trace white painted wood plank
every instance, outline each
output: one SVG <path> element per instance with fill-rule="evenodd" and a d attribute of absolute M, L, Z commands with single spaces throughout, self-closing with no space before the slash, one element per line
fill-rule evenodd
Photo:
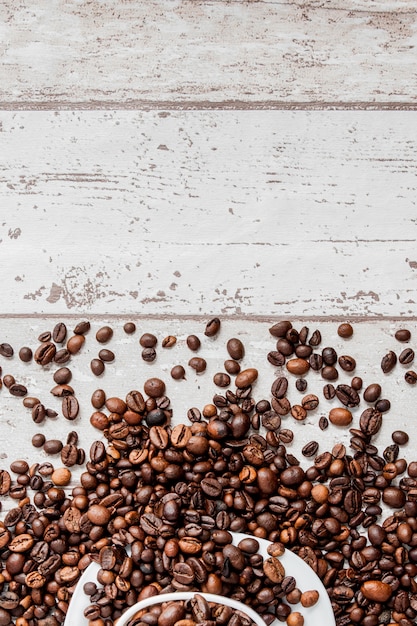
<path fill-rule="evenodd" d="M 374 103 L 415 103 L 417 90 L 416 57 L 415 53 L 417 14 L 413 0 L 343 1 L 321 2 L 233 2 L 210 0 L 184 1 L 150 0 L 146 2 L 116 2 L 109 0 L 98 3 L 67 2 L 63 0 L 7 0 L 0 5 L 0 100 L 2 107 L 112 106 L 116 103 L 142 107 L 149 103 L 167 103 L 171 106 L 208 106 L 213 103 L 246 104 L 270 106 L 297 103 Z"/>
<path fill-rule="evenodd" d="M 59 366 L 52 364 L 43 368 L 33 362 L 22 364 L 17 355 L 19 348 L 25 344 L 36 350 L 39 333 L 52 329 L 60 317 L 0 318 L 0 342 L 8 341 L 15 348 L 15 356 L 11 359 L 0 356 L 3 374 L 13 374 L 17 381 L 27 386 L 29 395 L 37 397 L 48 407 L 57 410 L 58 416 L 36 425 L 32 420 L 30 410 L 22 407 L 22 399 L 11 396 L 4 385 L 0 392 L 0 469 L 8 469 L 11 461 L 21 457 L 31 463 L 50 461 L 56 468 L 61 466 L 60 455 L 47 455 L 43 450 L 32 448 L 31 439 L 35 433 L 42 432 L 47 439 L 66 440 L 68 433 L 75 430 L 79 435 L 79 445 L 88 452 L 92 441 L 103 438 L 102 433 L 91 426 L 89 420 L 92 410 L 90 400 L 92 392 L 98 388 L 104 389 L 108 397 L 125 397 L 130 390 L 137 389 L 143 393 L 143 384 L 148 378 L 156 376 L 164 380 L 173 411 L 173 424 L 188 423 L 186 412 L 191 407 L 202 409 L 217 393 L 224 394 L 225 390 L 215 386 L 212 379 L 215 372 L 223 371 L 223 363 L 227 357 L 226 342 L 232 336 L 239 337 L 245 346 L 245 356 L 241 363 L 242 368 L 257 367 L 259 378 L 253 386 L 254 400 L 271 399 L 271 385 L 277 376 L 284 375 L 289 379 L 288 397 L 292 405 L 299 403 L 304 395 L 295 388 L 296 377 L 282 368 L 273 367 L 266 359 L 267 353 L 275 348 L 276 340 L 268 333 L 274 318 L 259 321 L 235 317 L 222 319 L 220 333 L 214 338 L 204 337 L 204 330 L 208 318 L 185 319 L 181 318 L 165 319 L 155 318 L 87 316 L 92 325 L 82 349 L 68 364 L 74 374 L 71 383 L 80 404 L 80 415 L 72 422 L 63 418 L 60 401 L 49 392 L 55 385 L 52 376 Z M 415 419 L 415 399 L 417 388 L 404 382 L 404 372 L 415 367 L 397 364 L 391 373 L 384 375 L 380 368 L 381 359 L 391 348 L 398 356 L 405 345 L 394 339 L 394 332 L 405 325 L 401 322 L 378 321 L 354 323 L 354 336 L 347 341 L 337 336 L 337 321 L 291 320 L 298 330 L 305 324 L 313 331 L 319 328 L 323 341 L 317 351 L 326 346 L 333 346 L 339 354 L 349 354 L 356 359 L 357 367 L 352 375 L 339 369 L 338 383 L 348 384 L 354 374 L 362 377 L 364 388 L 373 381 L 382 384 L 382 397 L 391 400 L 391 410 L 384 414 L 382 430 L 374 440 L 381 454 L 386 446 L 392 444 L 391 433 L 395 430 L 406 430 L 410 435 L 409 444 L 401 447 L 399 456 L 409 461 L 416 460 L 417 423 Z M 345 443 L 349 455 L 349 429 L 330 425 L 326 432 L 318 428 L 319 417 L 328 414 L 332 407 L 341 406 L 337 399 L 330 401 L 324 400 L 322 388 L 325 382 L 319 373 L 311 371 L 306 375 L 308 385 L 307 392 L 319 396 L 319 406 L 301 423 L 289 415 L 282 418 L 282 427 L 294 430 L 294 440 L 287 450 L 297 456 L 305 469 L 313 462 L 302 456 L 301 449 L 308 441 L 319 441 L 319 452 L 330 451 L 335 443 Z M 89 363 L 103 346 L 96 341 L 95 333 L 103 324 L 110 324 L 114 330 L 113 339 L 105 346 L 115 352 L 115 361 L 106 365 L 105 373 L 99 379 L 92 375 Z M 191 333 L 199 336 L 202 343 L 198 355 L 207 359 L 207 371 L 199 376 L 187 365 L 192 353 L 186 345 L 186 336 Z M 158 337 L 157 358 L 153 363 L 145 363 L 140 356 L 139 338 L 143 332 L 152 332 Z M 186 368 L 186 380 L 176 382 L 169 376 L 172 366 L 180 363 Z M 360 405 L 352 410 L 354 427 L 358 427 L 360 414 L 370 405 L 362 399 Z M 413 336 L 407 346 L 416 349 L 417 325 L 415 321 L 406 323 Z M 177 337 L 177 344 L 169 350 L 161 347 L 162 339 L 171 334 Z M 135 320 L 137 328 L 135 335 L 125 335 L 123 325 L 126 320 Z M 2 500 L 2 514 L 17 503 L 5 496 Z M 70 332 L 81 317 L 63 318 Z M 75 466 L 71 470 L 75 484 L 84 468 Z M 235 389 L 233 381 L 230 388 Z"/>
<path fill-rule="evenodd" d="M 0 279 L 2 286 L 0 313 L 49 313 L 72 312 L 164 314 L 402 316 L 415 316 L 416 246 L 416 213 L 417 119 L 415 113 L 249 111 L 173 112 L 2 112 L 0 140 Z"/>

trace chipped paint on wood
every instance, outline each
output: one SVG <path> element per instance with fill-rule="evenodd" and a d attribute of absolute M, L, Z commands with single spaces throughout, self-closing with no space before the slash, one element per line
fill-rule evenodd
<path fill-rule="evenodd" d="M 277 1 L 239 2 L 208 0 L 149 0 L 145 2 L 66 2 L 62 0 L 5 0 L 0 7 L 2 50 L 0 54 L 0 101 L 5 108 L 92 106 L 123 106 L 133 102 L 135 107 L 142 108 L 153 102 L 176 107 L 225 102 L 234 107 L 268 104 L 314 103 L 323 107 L 342 102 L 387 103 L 417 103 L 416 42 L 417 11 L 413 2 L 386 0 L 350 0 L 281 2 Z"/>
<path fill-rule="evenodd" d="M 99 312 L 247 315 L 416 315 L 416 208 L 417 139 L 410 130 L 415 122 L 415 113 L 248 111 L 172 112 L 44 112 L 2 112 L 0 118 L 3 125 L 0 182 L 2 217 L 0 224 L 0 278 L 3 286 L 0 313 Z"/>

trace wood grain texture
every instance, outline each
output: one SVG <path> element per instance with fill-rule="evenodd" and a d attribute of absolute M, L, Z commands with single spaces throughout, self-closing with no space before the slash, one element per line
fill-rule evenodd
<path fill-rule="evenodd" d="M 0 234 L 0 276 L 2 291 L 0 313 L 125 313 L 187 315 L 191 314 L 337 316 L 412 316 L 416 315 L 417 225 L 415 206 L 417 153 L 416 113 L 252 111 L 168 112 L 91 112 L 5 112 L 1 113 Z"/>
<path fill-rule="evenodd" d="M 304 105 L 317 107 L 348 106 L 414 106 L 417 101 L 416 43 L 417 11 L 413 0 L 377 0 L 369 3 L 364 0 L 298 1 L 239 2 L 222 0 L 150 0 L 146 2 L 67 2 L 63 0 L 7 0 L 0 5 L 0 103 L 2 108 L 114 107 L 157 108 L 161 106 L 203 108 L 214 106 L 233 107 L 295 107 Z"/>

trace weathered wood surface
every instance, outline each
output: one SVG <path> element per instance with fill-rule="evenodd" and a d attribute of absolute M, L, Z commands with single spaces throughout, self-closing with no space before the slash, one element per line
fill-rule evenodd
<path fill-rule="evenodd" d="M 414 0 L 363 0 L 236 2 L 209 0 L 150 0 L 146 2 L 67 2 L 63 0 L 7 0 L 0 5 L 0 106 L 4 108 L 109 107 L 131 106 L 135 108 L 184 107 L 293 106 L 415 106 L 417 101 L 416 42 L 417 10 Z"/>
<path fill-rule="evenodd" d="M 79 312 L 190 315 L 412 316 L 416 314 L 416 177 L 417 155 L 416 114 L 412 112 L 292 112 L 288 111 L 134 112 L 5 112 L 1 113 L 0 232 L 0 277 L 2 288 L 0 314 Z"/>

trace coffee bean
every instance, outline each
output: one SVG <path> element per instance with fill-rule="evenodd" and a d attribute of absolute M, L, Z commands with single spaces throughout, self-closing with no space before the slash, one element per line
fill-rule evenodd
<path fill-rule="evenodd" d="M 106 343 L 112 339 L 113 335 L 113 329 L 109 326 L 106 325 L 97 330 L 96 335 L 96 340 L 100 343 Z"/>
<path fill-rule="evenodd" d="M 303 392 L 305 392 L 307 388 L 308 384 L 306 380 L 302 378 L 298 378 L 295 383 L 295 385 L 298 391 Z"/>
<path fill-rule="evenodd" d="M 321 371 L 321 375 L 323 379 L 332 381 L 337 380 L 339 374 L 337 370 L 334 366 L 328 365 L 327 365 L 323 367 Z"/>
<path fill-rule="evenodd" d="M 83 334 L 75 334 L 69 338 L 67 342 L 66 347 L 68 351 L 71 355 L 74 355 L 78 353 L 81 349 L 85 342 L 85 338 Z"/>
<path fill-rule="evenodd" d="M 99 359 L 106 363 L 107 362 L 113 362 L 115 359 L 115 353 L 107 349 L 103 349 L 99 351 L 98 355 Z"/>
<path fill-rule="evenodd" d="M 55 439 L 51 439 L 44 442 L 43 446 L 43 450 L 48 454 L 57 454 L 62 450 L 63 446 L 62 442 L 59 440 Z"/>
<path fill-rule="evenodd" d="M 336 395 L 340 402 L 345 406 L 350 408 L 358 406 L 360 402 L 360 398 L 357 392 L 348 385 L 339 384 L 336 388 Z"/>
<path fill-rule="evenodd" d="M 351 423 L 353 418 L 352 413 L 348 409 L 336 407 L 330 410 L 329 415 L 329 419 L 331 423 L 337 426 L 346 426 Z"/>
<path fill-rule="evenodd" d="M 79 451 L 74 443 L 66 443 L 62 448 L 60 452 L 61 462 L 67 467 L 71 467 L 78 463 L 79 459 Z"/>
<path fill-rule="evenodd" d="M 242 359 L 245 355 L 245 351 L 244 346 L 241 340 L 237 338 L 232 338 L 228 340 L 226 347 L 231 359 L 238 361 Z"/>
<path fill-rule="evenodd" d="M 410 370 L 405 373 L 404 378 L 407 383 L 413 385 L 417 383 L 417 373 L 414 371 Z"/>
<path fill-rule="evenodd" d="M 51 339 L 52 335 L 50 331 L 45 331 L 41 333 L 40 333 L 38 337 L 38 341 L 43 342 L 49 342 Z"/>
<path fill-rule="evenodd" d="M 312 370 L 316 371 L 320 371 L 322 367 L 323 363 L 323 360 L 321 355 L 316 353 L 312 353 L 314 354 L 311 354 L 308 360 L 310 366 Z"/>
<path fill-rule="evenodd" d="M 19 357 L 21 361 L 27 363 L 31 361 L 33 356 L 33 353 L 30 347 L 25 346 L 19 349 Z"/>
<path fill-rule="evenodd" d="M 299 375 L 303 376 L 309 370 L 310 366 L 309 362 L 306 360 L 298 358 L 294 358 L 287 361 L 286 366 L 287 370 L 291 373 L 295 375 Z"/>
<path fill-rule="evenodd" d="M 224 361 L 224 367 L 227 373 L 230 375 L 236 376 L 241 370 L 240 364 L 236 361 L 232 359 L 229 359 Z"/>
<path fill-rule="evenodd" d="M 216 335 L 219 331 L 220 329 L 221 323 L 219 318 L 216 317 L 207 322 L 204 333 L 207 337 L 212 337 Z"/>
<path fill-rule="evenodd" d="M 165 383 L 161 379 L 157 378 L 149 378 L 144 384 L 144 390 L 147 395 L 152 398 L 156 398 L 164 395 L 165 391 Z"/>
<path fill-rule="evenodd" d="M 101 409 L 104 405 L 106 400 L 106 396 L 105 391 L 101 389 L 96 389 L 93 393 L 91 397 L 91 402 L 92 406 L 96 409 Z"/>
<path fill-rule="evenodd" d="M 395 333 L 395 337 L 398 341 L 405 342 L 409 341 L 411 337 L 411 332 L 407 329 L 398 329 Z"/>
<path fill-rule="evenodd" d="M 350 338 L 353 334 L 353 328 L 351 324 L 346 322 L 342 323 L 338 326 L 337 333 L 340 337 L 345 338 Z"/>
<path fill-rule="evenodd" d="M 2 496 L 6 495 L 9 491 L 11 486 L 11 478 L 9 472 L 6 470 L 0 470 L 0 495 Z"/>
<path fill-rule="evenodd" d="M 55 326 L 52 333 L 52 338 L 55 343 L 62 343 L 65 341 L 67 334 L 67 328 L 64 322 L 58 322 Z"/>
<path fill-rule="evenodd" d="M 329 383 L 323 386 L 323 393 L 324 397 L 328 400 L 330 400 L 334 398 L 336 394 L 336 390 L 334 386 L 330 383 Z"/>
<path fill-rule="evenodd" d="M 218 372 L 213 376 L 213 380 L 214 384 L 222 388 L 228 387 L 230 385 L 231 381 L 230 376 L 227 374 L 223 372 Z"/>
<path fill-rule="evenodd" d="M 321 416 L 319 422 L 320 431 L 321 430 L 326 430 L 328 427 L 328 420 L 325 416 Z"/>
<path fill-rule="evenodd" d="M 382 425 L 382 416 L 380 412 L 375 408 L 368 408 L 361 414 L 360 419 L 360 429 L 364 434 L 368 436 L 372 436 L 376 435 L 379 431 Z"/>
<path fill-rule="evenodd" d="M 274 397 L 278 399 L 282 398 L 286 395 L 288 387 L 288 379 L 282 376 L 276 379 L 273 383 L 271 388 L 271 392 Z"/>
<path fill-rule="evenodd" d="M 302 448 L 302 452 L 303 456 L 308 457 L 316 456 L 319 446 L 318 442 L 312 441 L 308 443 Z"/>
<path fill-rule="evenodd" d="M 58 384 L 68 384 L 70 381 L 72 377 L 72 373 L 70 369 L 66 367 L 62 367 L 55 372 L 53 376 L 54 381 Z"/>
<path fill-rule="evenodd" d="M 14 349 L 13 348 L 10 344 L 6 343 L 1 343 L 0 346 L 0 355 L 9 358 L 13 357 L 14 353 Z"/>
<path fill-rule="evenodd" d="M 409 435 L 405 432 L 400 430 L 397 430 L 392 433 L 391 437 L 394 442 L 395 443 L 399 445 L 404 445 L 408 443 L 409 439 Z"/>
<path fill-rule="evenodd" d="M 272 365 L 276 367 L 280 367 L 284 365 L 285 363 L 285 356 L 281 353 L 278 351 L 270 351 L 267 355 L 267 359 Z"/>
<path fill-rule="evenodd" d="M 136 330 L 136 324 L 133 322 L 126 322 L 123 327 L 124 332 L 127 334 L 133 334 Z"/>
<path fill-rule="evenodd" d="M 86 321 L 82 321 L 78 323 L 77 324 L 73 330 L 74 335 L 83 335 L 87 333 L 90 329 L 91 327 L 90 322 Z"/>
<path fill-rule="evenodd" d="M 9 391 L 11 395 L 18 397 L 23 397 L 27 394 L 27 390 L 26 386 L 23 385 L 18 383 L 14 383 L 9 387 Z"/>
<path fill-rule="evenodd" d="M 177 338 L 175 336 L 171 335 L 167 336 L 162 340 L 162 348 L 169 348 L 173 347 L 176 343 L 177 342 Z"/>
<path fill-rule="evenodd" d="M 101 376 L 105 370 L 105 363 L 99 358 L 93 358 L 90 363 L 90 368 L 92 372 L 95 376 Z"/>
<path fill-rule="evenodd" d="M 413 352 L 415 351 L 410 348 L 405 348 L 400 354 L 398 358 L 399 362 L 402 364 L 409 364 L 413 362 L 414 360 L 415 353 Z"/>
<path fill-rule="evenodd" d="M 41 366 L 45 366 L 51 362 L 52 362 L 56 352 L 56 348 L 54 344 L 50 342 L 47 342 L 40 345 L 35 352 L 34 357 L 35 362 Z"/>
<path fill-rule="evenodd" d="M 271 327 L 269 329 L 270 334 L 275 337 L 285 337 L 286 333 L 292 328 L 292 324 L 290 321 L 284 320 L 286 321 L 282 321 L 278 322 Z"/>
<path fill-rule="evenodd" d="M 392 351 L 390 351 L 382 358 L 381 363 L 381 368 L 383 372 L 384 373 L 388 373 L 393 370 L 395 366 L 397 361 L 397 357 L 395 353 Z"/>
<path fill-rule="evenodd" d="M 34 435 L 33 434 L 32 441 L 31 439 L 32 445 L 36 448 L 40 448 L 44 445 L 46 438 L 45 440 L 45 435 L 42 433 L 38 433 Z"/>
<path fill-rule="evenodd" d="M 307 394 L 309 395 L 304 396 L 301 402 L 302 405 L 305 410 L 310 411 L 314 410 L 318 407 L 319 403 L 319 398 L 314 394 Z"/>
<path fill-rule="evenodd" d="M 72 421 L 76 418 L 79 412 L 79 405 L 78 401 L 76 397 L 72 395 L 68 396 L 64 396 L 62 399 L 62 413 L 65 418 Z"/>
<path fill-rule="evenodd" d="M 368 402 L 375 402 L 380 396 L 382 391 L 381 386 L 377 383 L 371 383 L 365 390 L 363 394 L 363 398 Z"/>
<path fill-rule="evenodd" d="M 391 404 L 389 400 L 384 398 L 385 399 L 378 399 L 375 405 L 375 407 L 378 411 L 382 413 L 387 412 L 390 408 Z"/>
<path fill-rule="evenodd" d="M 355 370 L 356 366 L 356 362 L 354 358 L 350 356 L 346 355 L 341 355 L 338 360 L 338 362 L 340 366 L 344 371 L 351 372 Z"/>

